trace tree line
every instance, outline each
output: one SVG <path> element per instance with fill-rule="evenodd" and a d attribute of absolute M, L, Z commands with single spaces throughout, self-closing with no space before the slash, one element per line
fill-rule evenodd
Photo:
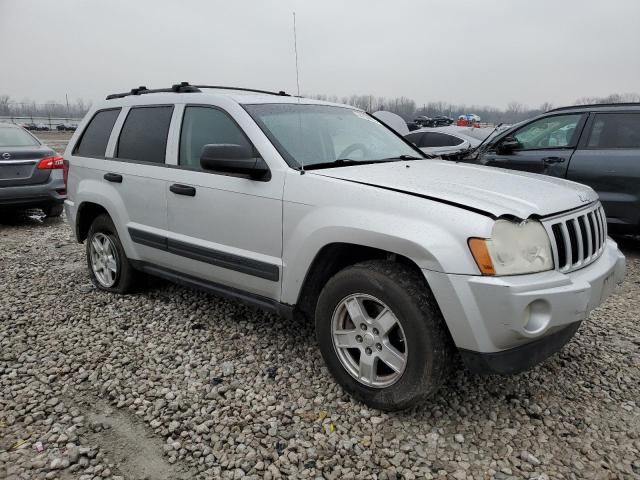
<path fill-rule="evenodd" d="M 372 95 L 355 95 L 340 97 L 333 95 L 316 94 L 308 96 L 311 98 L 338 103 L 348 104 L 372 113 L 379 110 L 390 111 L 397 114 L 406 120 L 412 120 L 419 116 L 433 117 L 443 115 L 456 119 L 459 115 L 473 113 L 481 117 L 482 121 L 495 124 L 502 123 L 513 124 L 546 112 L 554 107 L 551 103 L 546 102 L 537 107 L 530 107 L 518 102 L 510 102 L 505 109 L 488 106 L 456 104 L 440 101 L 429 102 L 418 106 L 415 101 L 403 96 L 394 98 L 376 97 Z M 576 100 L 575 105 L 611 103 L 640 102 L 640 93 L 627 93 L 625 94 L 613 94 L 603 97 L 583 97 Z"/>
<path fill-rule="evenodd" d="M 81 99 L 77 99 L 72 102 L 66 102 L 62 103 L 51 100 L 44 103 L 37 103 L 29 99 L 25 99 L 18 101 L 13 99 L 8 95 L 0 94 L 0 116 L 15 117 L 40 117 L 63 118 L 82 118 L 91 107 L 91 103 Z"/>
<path fill-rule="evenodd" d="M 511 102 L 503 109 L 489 106 L 456 104 L 440 101 L 435 101 L 417 105 L 414 100 L 403 96 L 393 98 L 379 97 L 372 95 L 355 95 L 339 97 L 335 95 L 315 94 L 306 96 L 320 100 L 351 105 L 369 112 L 374 112 L 380 110 L 390 111 L 399 115 L 406 120 L 412 120 L 418 116 L 434 117 L 440 115 L 445 115 L 455 119 L 461 114 L 473 113 L 480 116 L 483 122 L 496 124 L 501 122 L 511 124 L 533 117 L 553 108 L 552 103 L 546 102 L 537 107 L 530 107 L 518 102 Z M 28 99 L 20 101 L 12 100 L 10 96 L 0 94 L 0 116 L 31 117 L 82 118 L 91 107 L 91 103 L 81 99 L 77 99 L 73 102 L 64 102 L 48 101 L 44 103 L 37 103 Z M 606 103 L 640 102 L 640 93 L 627 93 L 625 94 L 613 94 L 603 97 L 583 97 L 576 100 L 575 105 Z"/>

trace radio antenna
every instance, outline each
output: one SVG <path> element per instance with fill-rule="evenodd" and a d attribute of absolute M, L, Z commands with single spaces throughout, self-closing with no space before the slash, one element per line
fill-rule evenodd
<path fill-rule="evenodd" d="M 300 86 L 299 77 L 298 56 L 297 43 L 296 20 L 296 15 L 294 10 L 293 13 L 293 24 L 294 44 L 295 60 L 296 70 L 297 98 L 299 104 L 300 102 Z M 298 121 L 299 133 L 298 138 L 300 138 L 302 129 L 302 121 L 301 116 L 298 110 Z M 305 174 L 304 164 L 304 160 L 301 156 L 300 161 L 300 174 L 303 175 Z"/>
<path fill-rule="evenodd" d="M 296 21 L 296 14 L 294 10 L 293 15 L 293 22 L 294 44 L 295 57 L 296 71 L 297 93 L 298 98 L 299 96 L 300 98 L 300 87 L 299 78 L 298 55 L 297 44 Z"/>

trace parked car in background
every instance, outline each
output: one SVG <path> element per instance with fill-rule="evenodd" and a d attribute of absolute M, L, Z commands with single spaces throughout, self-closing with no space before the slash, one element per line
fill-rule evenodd
<path fill-rule="evenodd" d="M 437 116 L 432 118 L 432 127 L 439 127 L 452 125 L 454 123 L 454 119 L 451 118 L 447 116 Z"/>
<path fill-rule="evenodd" d="M 34 208 L 42 209 L 45 214 L 50 217 L 60 216 L 63 211 L 63 203 L 66 197 L 63 175 L 63 158 L 50 148 L 42 143 L 30 133 L 17 125 L 7 124 L 0 124 L 0 211 Z"/>
<path fill-rule="evenodd" d="M 61 123 L 63 124 L 59 124 L 56 126 L 56 130 L 61 131 L 74 131 L 76 130 L 76 126 L 72 124 L 67 124 Z"/>
<path fill-rule="evenodd" d="M 36 125 L 36 130 L 39 131 L 48 131 L 50 130 L 49 126 L 43 123 L 40 123 Z"/>
<path fill-rule="evenodd" d="M 38 130 L 37 129 L 37 125 L 34 123 L 27 123 L 21 126 L 27 130 L 34 131 Z"/>
<path fill-rule="evenodd" d="M 407 121 L 406 123 L 409 130 L 409 131 L 413 131 L 422 128 L 421 125 L 418 124 L 414 121 Z"/>
<path fill-rule="evenodd" d="M 423 127 L 438 127 L 452 125 L 454 122 L 454 120 L 446 116 L 439 116 L 433 117 L 423 116 L 419 116 L 413 121 L 417 124 Z"/>
<path fill-rule="evenodd" d="M 374 408 L 389 410 L 412 407 L 435 393 L 447 376 L 457 353 L 473 372 L 510 374 L 528 369 L 560 349 L 571 338 L 590 311 L 604 301 L 624 275 L 625 261 L 615 242 L 607 237 L 605 219 L 596 194 L 591 188 L 563 180 L 439 160 L 431 160 L 389 126 L 368 113 L 352 107 L 261 91 L 235 93 L 231 88 L 197 87 L 184 83 L 160 90 L 134 89 L 94 105 L 65 150 L 69 196 L 64 206 L 78 242 L 85 242 L 89 275 L 99 290 L 124 294 L 134 287 L 141 271 L 278 313 L 315 322 L 315 338 L 329 370 L 346 391 Z M 586 220 L 588 227 L 575 240 L 584 246 L 575 257 L 553 232 Z"/>
<path fill-rule="evenodd" d="M 526 122 L 521 123 L 497 135 L 468 160 L 481 164 L 554 176 L 571 180 L 591 186 L 598 194 L 605 210 L 611 231 L 623 233 L 640 233 L 640 102 L 631 104 L 589 105 L 557 108 Z"/>
<path fill-rule="evenodd" d="M 451 127 L 445 131 L 443 128 L 422 128 L 411 132 L 404 137 L 421 149 L 424 153 L 446 157 L 462 154 L 479 145 L 482 141 L 480 140 L 455 130 L 456 127 Z"/>
<path fill-rule="evenodd" d="M 433 119 L 427 116 L 419 116 L 414 119 L 414 123 L 422 127 L 431 127 L 433 122 Z"/>

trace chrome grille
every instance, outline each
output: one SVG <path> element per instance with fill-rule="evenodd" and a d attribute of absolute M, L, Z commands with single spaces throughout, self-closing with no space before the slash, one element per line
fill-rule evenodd
<path fill-rule="evenodd" d="M 551 240 L 555 266 L 558 271 L 565 272 L 572 271 L 584 267 L 597 259 L 602 254 L 607 236 L 607 226 L 605 213 L 599 202 L 586 208 L 544 220 L 543 222 Z"/>

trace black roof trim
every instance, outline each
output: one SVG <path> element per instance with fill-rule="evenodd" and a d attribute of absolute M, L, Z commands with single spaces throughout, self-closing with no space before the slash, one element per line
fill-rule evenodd
<path fill-rule="evenodd" d="M 281 90 L 276 92 L 264 90 L 247 88 L 240 87 L 224 86 L 197 85 L 193 86 L 200 89 L 204 88 L 211 89 L 232 90 L 258 93 L 261 93 L 270 95 L 283 96 L 292 96 Z"/>
<path fill-rule="evenodd" d="M 119 98 L 123 98 L 128 96 L 155 93 L 194 93 L 201 92 L 202 88 L 212 89 L 233 90 L 267 94 L 281 96 L 291 96 L 283 91 L 276 92 L 254 89 L 240 87 L 222 86 L 196 85 L 191 85 L 187 82 L 180 82 L 182 83 L 172 85 L 170 88 L 152 89 L 148 89 L 146 86 L 142 86 L 132 89 L 128 92 L 111 94 L 106 97 L 107 100 Z"/>
<path fill-rule="evenodd" d="M 631 106 L 640 107 L 640 102 L 628 102 L 624 103 L 611 103 L 591 104 L 568 106 L 560 107 L 549 110 L 545 113 L 558 111 L 569 110 L 589 109 L 601 107 L 626 107 Z"/>

